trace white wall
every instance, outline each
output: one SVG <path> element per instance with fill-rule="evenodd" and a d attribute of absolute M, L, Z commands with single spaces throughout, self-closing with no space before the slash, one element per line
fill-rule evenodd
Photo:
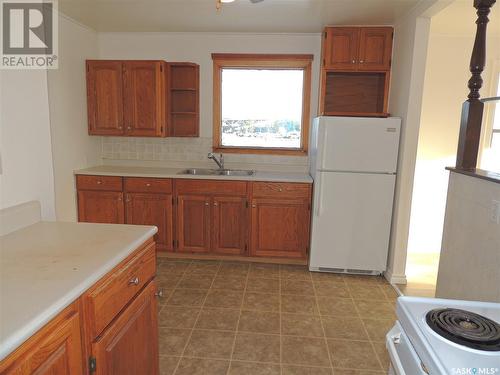
<path fill-rule="evenodd" d="M 75 22 L 65 16 L 59 15 L 59 69 L 48 71 L 48 86 L 50 110 L 50 122 L 52 137 L 52 152 L 54 160 L 55 198 L 56 216 L 59 221 L 76 221 L 76 197 L 73 170 L 101 164 L 101 138 L 88 136 L 87 126 L 85 59 L 97 58 L 97 33 L 90 29 Z"/>
<path fill-rule="evenodd" d="M 103 59 L 162 59 L 168 61 L 188 61 L 200 64 L 200 139 L 174 140 L 163 140 L 156 143 L 158 148 L 165 148 L 164 154 L 168 154 L 173 149 L 182 148 L 179 158 L 184 160 L 191 161 L 187 155 L 190 150 L 198 150 L 206 160 L 206 152 L 211 151 L 212 127 L 212 79 L 213 73 L 211 53 L 277 53 L 314 54 L 312 78 L 311 105 L 311 117 L 316 116 L 317 110 L 319 75 L 319 68 L 321 49 L 321 34 L 262 34 L 240 33 L 99 33 L 98 39 L 99 49 L 99 57 Z M 298 169 L 307 170 L 308 157 L 282 157 L 227 154 L 227 162 L 274 165 L 279 169 L 285 160 L 292 164 Z M 136 152 L 123 145 L 114 145 L 109 147 L 122 148 L 124 156 Z M 105 159 L 117 158 L 116 154 L 109 155 L 113 149 L 105 150 Z"/>
<path fill-rule="evenodd" d="M 443 239 L 437 283 L 436 296 L 442 298 L 500 302 L 500 225 L 491 220 L 491 208 L 493 200 L 500 201 L 500 184 L 451 172 L 450 178 Z"/>
<path fill-rule="evenodd" d="M 47 75 L 46 70 L 6 70 L 0 72 L 0 134 L 1 156 L 0 197 L 0 208 L 5 208 L 32 200 L 40 201 L 44 220 L 55 220 L 54 189 L 54 183 L 48 106 Z"/>
<path fill-rule="evenodd" d="M 395 201 L 387 270 L 386 275 L 390 282 L 397 283 L 406 283 L 405 273 L 409 219 L 411 202 L 411 196 L 418 135 L 419 119 L 426 54 L 426 46 L 430 22 L 428 18 L 419 17 L 427 8 L 422 9 L 416 8 L 409 14 L 395 25 L 393 63 L 389 106 L 391 114 L 402 118 L 402 125 L 398 166 L 398 174 L 395 192 Z"/>

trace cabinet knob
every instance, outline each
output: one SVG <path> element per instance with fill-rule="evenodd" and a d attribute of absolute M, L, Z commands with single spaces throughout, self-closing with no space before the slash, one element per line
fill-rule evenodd
<path fill-rule="evenodd" d="M 218 203 L 216 202 L 214 202 L 214 206 L 218 206 Z"/>
<path fill-rule="evenodd" d="M 122 197 L 118 197 L 118 201 L 122 201 Z"/>
<path fill-rule="evenodd" d="M 279 188 L 279 192 L 282 192 L 284 190 L 281 188 Z"/>
<path fill-rule="evenodd" d="M 129 126 L 128 125 L 127 130 L 131 130 L 132 128 L 133 127 Z"/>
<path fill-rule="evenodd" d="M 102 181 L 99 180 L 96 182 L 98 185 L 102 184 Z"/>
<path fill-rule="evenodd" d="M 361 65 L 363 62 L 364 64 L 364 60 L 360 60 Z"/>
<path fill-rule="evenodd" d="M 130 279 L 128 284 L 131 285 L 138 285 L 139 283 L 139 279 L 138 277 L 134 277 L 136 278 L 132 278 L 131 281 Z"/>
<path fill-rule="evenodd" d="M 252 208 L 256 208 L 256 204 L 252 204 Z"/>
<path fill-rule="evenodd" d="M 352 62 L 352 64 L 355 64 L 356 60 L 353 59 Z"/>
<path fill-rule="evenodd" d="M 164 296 L 163 289 L 159 289 L 155 294 L 156 297 L 162 298 Z"/>
<path fill-rule="evenodd" d="M 205 206 L 209 206 L 209 202 L 205 202 Z"/>
<path fill-rule="evenodd" d="M 151 185 L 151 183 L 146 183 L 146 185 L 145 183 L 146 187 L 150 187 Z"/>
<path fill-rule="evenodd" d="M 119 126 L 118 129 L 120 129 L 120 130 L 124 128 L 121 126 Z"/>

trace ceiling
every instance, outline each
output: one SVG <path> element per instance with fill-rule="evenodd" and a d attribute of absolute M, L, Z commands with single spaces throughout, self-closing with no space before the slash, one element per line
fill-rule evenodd
<path fill-rule="evenodd" d="M 253 4 L 248 0 L 236 0 L 232 3 L 224 4 L 220 11 L 216 11 L 215 0 L 59 0 L 59 7 L 62 12 L 74 19 L 98 31 L 107 32 L 260 32 L 279 32 L 283 33 L 294 32 L 321 32 L 324 25 L 354 25 L 358 24 L 371 25 L 393 24 L 395 20 L 409 11 L 420 0 L 265 0 L 260 3 Z"/>
<path fill-rule="evenodd" d="M 472 6 L 473 0 L 455 0 L 453 3 L 445 8 L 431 19 L 431 32 L 437 34 L 463 36 L 475 36 L 476 26 L 475 22 L 477 18 L 476 11 Z M 498 2 L 492 8 L 489 17 L 490 21 L 488 25 L 487 36 L 495 36 L 500 38 L 500 2 Z"/>

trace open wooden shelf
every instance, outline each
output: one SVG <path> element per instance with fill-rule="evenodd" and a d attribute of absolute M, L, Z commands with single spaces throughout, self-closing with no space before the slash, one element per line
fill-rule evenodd
<path fill-rule="evenodd" d="M 386 108 L 387 103 L 388 83 L 389 76 L 387 72 L 350 72 L 324 71 L 324 91 L 323 114 L 327 115 L 350 116 L 354 116 L 387 117 Z"/>
<path fill-rule="evenodd" d="M 170 122 L 169 135 L 177 137 L 195 137 L 199 136 L 199 65 L 192 63 L 169 63 L 170 75 L 171 78 L 169 99 L 170 103 Z"/>

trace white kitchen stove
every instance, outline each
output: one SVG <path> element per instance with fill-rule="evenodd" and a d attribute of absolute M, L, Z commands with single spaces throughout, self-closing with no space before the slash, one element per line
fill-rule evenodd
<path fill-rule="evenodd" d="M 500 303 L 489 303 L 427 298 L 405 297 L 398 298 L 396 311 L 398 320 L 393 328 L 387 335 L 387 347 L 391 360 L 390 374 L 409 375 L 500 375 Z"/>

